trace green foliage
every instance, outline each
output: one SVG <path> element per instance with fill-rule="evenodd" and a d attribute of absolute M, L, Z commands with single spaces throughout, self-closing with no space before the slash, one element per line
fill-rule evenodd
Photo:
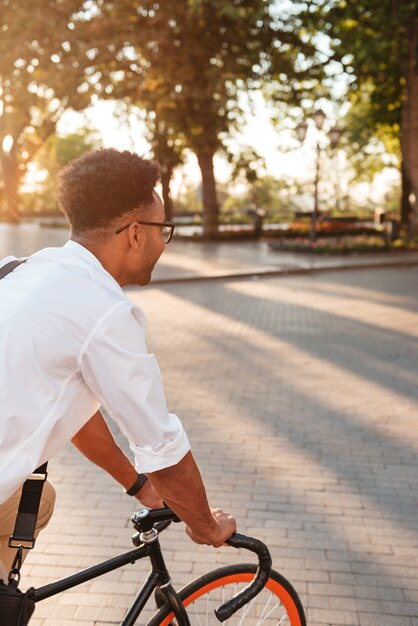
<path fill-rule="evenodd" d="M 50 136 L 36 156 L 36 165 L 38 170 L 46 170 L 48 175 L 43 183 L 39 185 L 37 189 L 28 193 L 22 194 L 22 206 L 25 212 L 31 214 L 59 214 L 59 210 L 57 204 L 55 196 L 55 178 L 59 170 L 72 160 L 78 157 L 86 151 L 98 149 L 102 146 L 101 142 L 95 131 L 87 127 L 65 136 L 55 134 Z"/>
<path fill-rule="evenodd" d="M 403 196 L 409 195 L 409 186 L 418 191 L 418 137 L 416 130 L 418 79 L 417 68 L 418 14 L 416 1 L 402 0 L 360 0 L 352 3 L 347 0 L 316 0 L 307 6 L 301 15 L 310 31 L 325 34 L 329 39 L 329 72 L 335 76 L 343 70 L 352 107 L 346 120 L 348 151 L 358 177 L 372 178 L 374 173 L 387 164 L 402 168 Z M 416 203 L 416 220 L 418 226 L 418 203 Z M 407 211 L 402 210 L 404 222 Z"/>
<path fill-rule="evenodd" d="M 126 97 L 143 106 L 168 128 L 186 137 L 188 147 L 195 151 L 208 150 L 214 152 L 223 144 L 223 136 L 242 121 L 242 113 L 238 99 L 239 91 L 246 87 L 259 89 L 261 81 L 270 81 L 280 77 L 275 86 L 275 99 L 291 100 L 287 86 L 294 77 L 301 87 L 307 79 L 312 84 L 312 73 L 308 76 L 309 58 L 315 55 L 315 48 L 303 40 L 301 33 L 289 28 L 285 14 L 274 14 L 275 2 L 262 0 L 204 0 L 184 2 L 174 0 L 158 3 L 153 0 L 144 0 L 139 11 L 136 2 L 125 0 L 115 3 L 104 0 L 98 4 L 99 15 L 92 25 L 92 31 L 100 40 L 101 48 L 94 48 L 94 69 L 99 71 L 101 87 L 109 96 Z"/>
<path fill-rule="evenodd" d="M 146 110 L 154 150 L 161 160 L 173 158 L 175 165 L 182 157 L 183 148 L 187 147 L 197 154 L 202 172 L 205 211 L 217 213 L 216 192 L 213 179 L 213 154 L 223 146 L 228 135 L 243 123 L 243 113 L 239 96 L 243 89 L 258 89 L 267 82 L 275 82 L 274 99 L 292 102 L 296 100 L 295 93 L 311 84 L 315 71 L 310 60 L 316 53 L 316 48 L 302 37 L 302 30 L 288 26 L 286 11 L 277 13 L 274 0 L 190 0 L 186 2 L 143 0 L 139 9 L 137 2 L 130 0 L 109 1 L 102 0 L 95 3 L 97 15 L 86 27 L 85 52 L 91 59 L 89 74 L 97 92 L 108 97 L 122 98 Z"/>
<path fill-rule="evenodd" d="M 391 124 L 376 120 L 375 115 L 375 109 L 372 105 L 370 95 L 374 88 L 367 82 L 363 87 L 349 94 L 350 108 L 341 123 L 344 129 L 340 144 L 344 149 L 354 172 L 354 182 L 366 180 L 371 182 L 376 174 L 386 167 L 394 167 L 399 168 L 401 160 L 399 133 L 399 126 L 398 122 Z"/>
<path fill-rule="evenodd" d="M 264 173 L 265 169 L 265 160 L 251 146 L 243 146 L 238 154 L 227 152 L 227 159 L 232 168 L 231 177 L 233 181 L 242 180 L 252 185 L 260 176 L 260 173 Z"/>
<path fill-rule="evenodd" d="M 324 33 L 329 37 L 332 53 L 329 59 L 330 67 L 339 67 L 334 71 L 334 75 L 342 70 L 346 73 L 350 96 L 355 110 L 355 117 L 360 118 L 363 112 L 363 146 L 365 133 L 372 134 L 381 127 L 389 128 L 391 133 L 399 135 L 402 110 L 405 94 L 405 78 L 408 53 L 408 34 L 412 25 L 417 18 L 417 7 L 416 2 L 385 0 L 362 0 L 355 2 L 349 2 L 345 0 L 316 0 L 302 15 L 309 27 L 315 31 Z"/>
<path fill-rule="evenodd" d="M 398 122 L 401 108 L 402 79 L 407 51 L 407 40 L 406 35 L 409 25 L 416 17 L 416 2 L 385 0 L 361 0 L 354 2 L 343 0 L 317 0 L 301 15 L 308 27 L 325 34 L 329 37 L 332 51 L 329 61 L 336 62 L 347 72 L 351 86 L 357 88 L 368 82 L 371 87 L 371 102 L 376 121 L 392 124 Z"/>
<path fill-rule="evenodd" d="M 196 186 L 190 184 L 186 186 L 183 186 L 174 202 L 174 220 L 176 214 L 190 214 L 190 219 L 197 219 L 197 223 L 201 223 L 200 215 L 203 209 L 203 206 L 200 193 Z"/>
<path fill-rule="evenodd" d="M 247 184 L 246 189 L 241 193 L 232 193 L 227 196 L 221 207 L 221 213 L 234 215 L 234 221 L 241 221 L 243 223 L 251 223 L 253 219 L 247 210 L 258 208 L 263 208 L 266 212 L 266 222 L 286 222 L 293 221 L 295 214 L 300 208 L 297 201 L 300 196 L 305 193 L 307 185 L 294 180 L 284 179 L 279 180 L 269 175 L 259 176 L 254 182 Z"/>
<path fill-rule="evenodd" d="M 76 109 L 84 108 L 89 100 L 87 89 L 81 87 L 83 71 L 71 44 L 72 32 L 74 28 L 73 15 L 80 5 L 80 0 L 49 0 L 46 12 L 43 0 L 24 0 L 17 2 L 10 0 L 0 0 L 1 27 L 0 34 L 0 141 L 1 185 L 4 199 L 9 205 L 9 210 L 16 212 L 18 205 L 18 190 L 20 181 L 37 152 L 54 130 L 59 117 L 70 106 Z M 13 140 L 11 150 L 2 149 L 3 139 L 8 136 Z"/>
<path fill-rule="evenodd" d="M 37 156 L 36 161 L 39 169 L 47 169 L 49 173 L 53 173 L 66 165 L 72 160 L 80 156 L 86 151 L 95 150 L 101 148 L 102 144 L 99 136 L 95 130 L 87 126 L 65 136 L 56 134 L 50 136 L 43 148 Z"/>

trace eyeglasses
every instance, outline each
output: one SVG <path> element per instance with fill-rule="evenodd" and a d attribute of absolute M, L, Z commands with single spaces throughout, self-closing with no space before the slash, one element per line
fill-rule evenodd
<path fill-rule="evenodd" d="M 147 225 L 156 226 L 160 227 L 163 238 L 165 244 L 167 244 L 171 241 L 173 234 L 175 226 L 174 222 L 168 221 L 163 222 L 165 223 L 142 221 L 136 221 L 128 224 L 116 230 L 114 234 L 118 234 L 129 227 L 130 225 L 135 223 L 143 225 Z"/>

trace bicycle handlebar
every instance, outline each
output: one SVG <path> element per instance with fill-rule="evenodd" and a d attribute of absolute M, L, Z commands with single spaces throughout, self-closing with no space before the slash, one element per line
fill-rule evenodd
<path fill-rule="evenodd" d="M 160 532 L 169 526 L 173 522 L 181 522 L 180 518 L 169 508 L 156 509 L 150 509 L 144 508 L 137 511 L 131 518 L 132 521 L 136 530 L 140 532 L 151 530 L 153 528 Z"/>
<path fill-rule="evenodd" d="M 251 583 L 225 603 L 213 611 L 220 622 L 223 622 L 232 616 L 238 610 L 252 599 L 263 589 L 269 578 L 272 564 L 271 557 L 267 547 L 260 540 L 240 534 L 235 533 L 225 542 L 229 545 L 236 548 L 243 548 L 257 554 L 259 562 L 255 577 Z M 135 528 L 141 532 L 149 530 L 154 527 L 159 533 L 163 530 L 173 521 L 181 521 L 169 508 L 152 510 L 144 509 L 137 511 L 132 518 Z"/>
<path fill-rule="evenodd" d="M 229 545 L 236 548 L 243 548 L 258 554 L 259 565 L 255 577 L 251 583 L 225 603 L 213 611 L 220 622 L 224 622 L 259 593 L 263 589 L 269 578 L 272 562 L 268 548 L 260 540 L 235 533 L 225 542 Z"/>

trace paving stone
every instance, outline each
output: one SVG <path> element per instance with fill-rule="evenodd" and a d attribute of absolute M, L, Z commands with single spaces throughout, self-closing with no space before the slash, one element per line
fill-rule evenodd
<path fill-rule="evenodd" d="M 374 614 L 368 613 L 360 613 L 360 626 L 412 626 L 412 622 L 411 618 L 407 617 L 401 617 L 389 615 Z"/>
<path fill-rule="evenodd" d="M 327 584 L 315 583 L 309 583 L 308 586 L 309 593 L 313 595 L 325 595 L 329 597 L 354 597 L 354 590 L 352 586 L 348 585 Z"/>
<path fill-rule="evenodd" d="M 359 623 L 357 614 L 354 612 L 334 610 L 308 609 L 307 616 L 307 620 L 309 624 L 313 621 L 320 623 L 329 623 L 335 625 L 358 626 Z"/>

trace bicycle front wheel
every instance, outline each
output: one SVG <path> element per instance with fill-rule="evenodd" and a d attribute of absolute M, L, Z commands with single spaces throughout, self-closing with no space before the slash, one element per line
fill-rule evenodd
<path fill-rule="evenodd" d="M 214 609 L 221 605 L 246 586 L 252 580 L 257 569 L 255 565 L 233 565 L 220 568 L 202 576 L 186 586 L 178 593 L 187 611 L 191 626 L 211 626 L 219 623 L 214 614 Z M 296 592 L 290 583 L 278 573 L 272 570 L 268 581 L 263 591 L 224 623 L 229 625 L 250 626 L 306 626 L 306 621 L 302 605 Z M 151 619 L 147 626 L 177 626 L 177 622 L 173 613 L 169 608 L 163 606 Z"/>

